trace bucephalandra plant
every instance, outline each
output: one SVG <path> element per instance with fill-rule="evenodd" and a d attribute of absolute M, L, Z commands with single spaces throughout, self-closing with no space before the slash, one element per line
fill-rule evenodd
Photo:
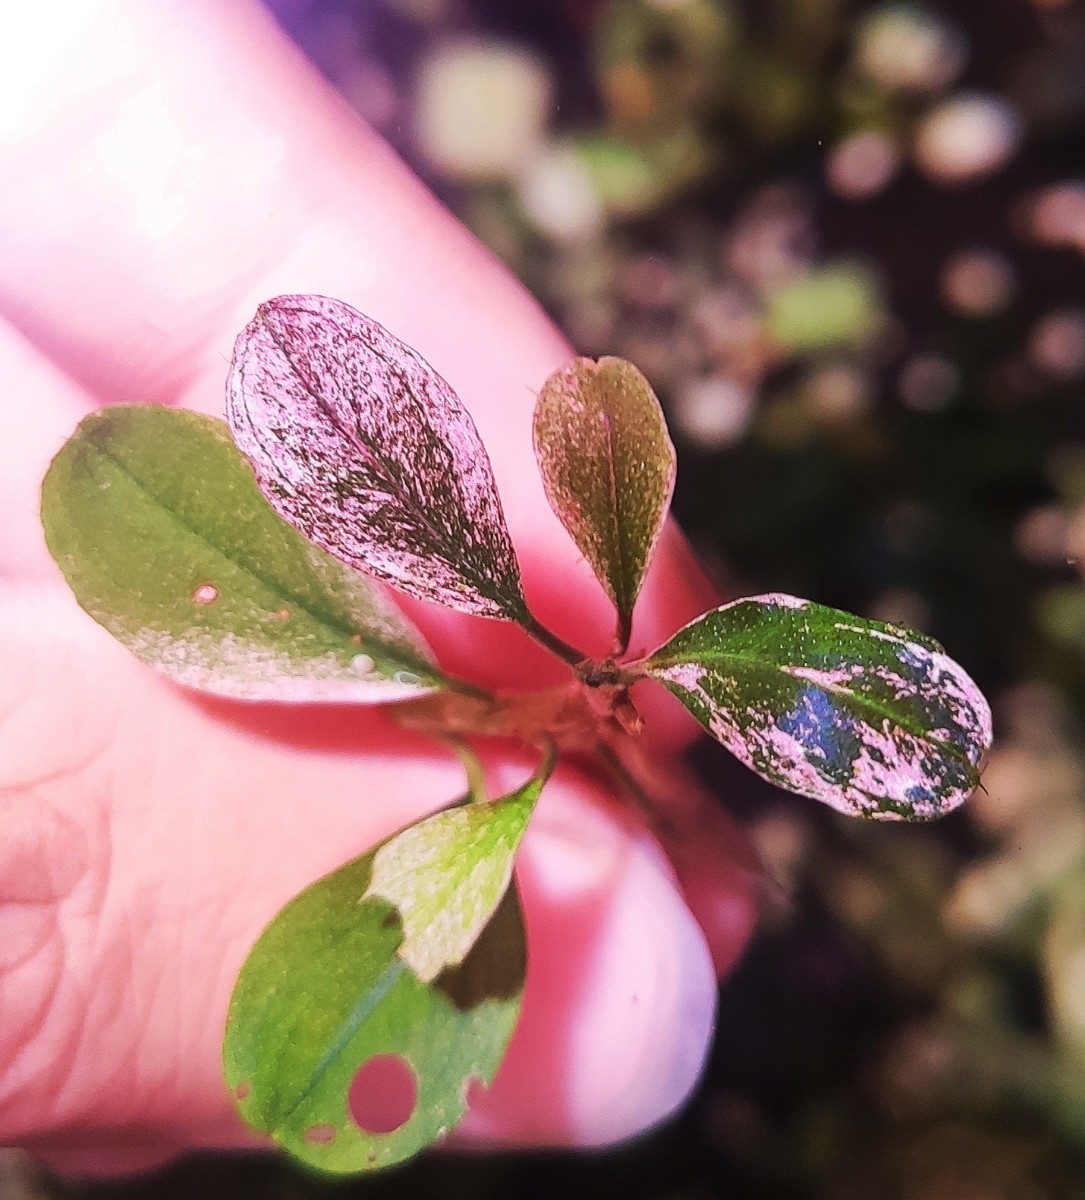
<path fill-rule="evenodd" d="M 535 450 L 549 501 L 615 605 L 614 651 L 592 660 L 545 627 L 529 608 L 488 459 L 471 419 L 450 387 L 413 350 L 345 303 L 317 296 L 284 296 L 265 302 L 237 340 L 228 385 L 228 424 L 190 412 L 144 406 L 105 408 L 88 417 L 56 457 L 43 484 L 42 516 L 49 547 L 81 605 L 143 661 L 182 685 L 245 700 L 386 704 L 402 723 L 453 741 L 467 764 L 468 794 L 308 887 L 278 914 L 252 949 L 233 992 L 224 1044 L 226 1079 L 246 1120 L 314 1168 L 345 1173 L 397 1163 L 440 1137 L 464 1115 L 475 1082 L 491 1083 L 517 1021 L 528 955 L 512 869 L 516 850 L 558 754 L 592 754 L 640 804 L 661 810 L 636 742 L 641 722 L 629 691 L 636 681 L 652 678 L 673 693 L 711 734 L 764 779 L 860 818 L 926 820 L 951 811 L 972 793 L 991 734 L 989 707 L 965 672 L 924 635 L 782 595 L 752 596 L 705 613 L 645 657 L 628 656 L 633 609 L 669 506 L 676 461 L 658 402 L 640 371 L 622 359 L 576 360 L 544 383 L 534 415 Z M 568 684 L 522 695 L 495 695 L 443 672 L 423 637 L 369 578 L 459 611 L 512 621 L 571 667 Z M 491 798 L 469 739 L 488 735 L 518 738 L 539 750 L 538 770 L 512 794 Z M 380 1118 L 374 1091 L 397 1097 Z"/>

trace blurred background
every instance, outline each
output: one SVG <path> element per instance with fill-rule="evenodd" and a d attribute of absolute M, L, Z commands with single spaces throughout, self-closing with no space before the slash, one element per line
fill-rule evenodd
<path fill-rule="evenodd" d="M 1081 0 L 947 0 L 939 5 L 828 0 L 267 0 L 274 14 L 325 75 L 547 307 L 581 353 L 628 356 L 648 374 L 664 403 L 680 455 L 676 513 L 726 595 L 780 590 L 924 630 L 942 641 L 992 698 L 998 736 L 981 791 L 963 811 L 930 828 L 863 826 L 769 788 L 711 744 L 696 752 L 703 775 L 748 826 L 766 864 L 762 931 L 721 994 L 718 1040 L 698 1095 L 670 1126 L 615 1152 L 474 1158 L 428 1156 L 392 1174 L 342 1185 L 314 1180 L 276 1160 L 196 1158 L 147 1183 L 70 1187 L 8 1165 L 0 1200 L 134 1200 L 145 1197 L 514 1197 L 777 1200 L 1066 1200 L 1085 1197 L 1085 538 L 1085 7 Z"/>

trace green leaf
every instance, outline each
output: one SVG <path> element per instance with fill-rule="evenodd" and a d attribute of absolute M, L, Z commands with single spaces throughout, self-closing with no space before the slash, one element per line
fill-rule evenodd
<path fill-rule="evenodd" d="M 928 820 L 949 812 L 969 796 L 978 783 L 978 765 L 991 742 L 991 714 L 984 697 L 960 666 L 947 657 L 939 644 L 923 635 L 784 595 L 767 595 L 741 600 L 712 611 L 691 623 L 640 665 L 675 694 L 712 735 L 763 778 L 796 793 L 818 799 L 847 814 L 880 819 Z"/>
<path fill-rule="evenodd" d="M 217 694 L 243 699 L 380 702 L 408 697 L 441 686 L 441 678 L 419 633 L 370 582 L 309 542 L 276 515 L 259 492 L 249 466 L 233 444 L 224 423 L 197 413 L 151 406 L 103 408 L 87 417 L 54 460 L 42 486 L 42 518 L 48 545 L 82 607 L 142 660 L 179 683 Z"/>
<path fill-rule="evenodd" d="M 628 644 L 633 608 L 670 502 L 675 476 L 675 455 L 660 406 L 647 380 L 631 362 L 607 356 L 597 361 L 580 357 L 545 381 L 534 414 L 534 446 L 550 503 L 617 607 L 621 650 Z"/>
<path fill-rule="evenodd" d="M 409 1157 L 449 1131 L 466 1111 L 469 1088 L 476 1080 L 488 1085 L 496 1074 L 519 1013 L 526 968 L 523 924 L 515 887 L 510 885 L 513 856 L 550 767 L 549 760 L 526 786 L 496 802 L 468 802 L 426 818 L 308 888 L 283 909 L 257 942 L 242 970 L 231 1003 L 224 1046 L 225 1074 L 245 1119 L 307 1164 L 328 1172 L 349 1173 L 390 1165 Z M 417 1098 L 378 1123 L 358 1118 L 359 1107 L 380 1110 L 382 1098 L 357 1094 L 368 1064 L 390 1057 L 415 1083 Z"/>
<path fill-rule="evenodd" d="M 515 794 L 493 803 L 474 802 L 446 810 L 405 830 L 375 851 L 368 894 L 389 901 L 398 911 L 403 929 L 403 942 L 398 953 L 420 979 L 431 982 L 443 970 L 462 961 L 509 884 L 515 852 L 543 783 L 541 775 Z"/>

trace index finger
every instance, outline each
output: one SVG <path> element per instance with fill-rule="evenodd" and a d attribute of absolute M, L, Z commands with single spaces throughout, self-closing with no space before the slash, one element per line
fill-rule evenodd
<path fill-rule="evenodd" d="M 348 111 L 256 4 L 202 0 L 181 6 L 148 6 L 136 0 L 71 0 L 63 17 L 25 12 L 25 38 L 10 40 L 0 76 L 20 101 L 0 107 L 23 118 L 0 135 L 0 312 L 100 401 L 174 401 L 218 413 L 232 340 L 260 300 L 282 292 L 313 292 L 340 297 L 371 315 L 424 355 L 452 384 L 473 414 L 490 455 L 533 608 L 564 637 L 598 653 L 609 643 L 613 614 L 594 577 L 549 509 L 532 458 L 530 425 L 533 397 L 542 381 L 572 353 L 531 298 L 435 201 L 384 144 Z M 633 646 L 650 649 L 712 600 L 673 529 L 664 537 L 638 609 Z M 506 637 L 491 625 L 456 618 L 446 639 L 444 617 L 427 611 L 418 617 L 438 642 L 449 642 L 453 660 L 485 661 Z M 35 48 L 30 71 L 19 66 L 28 38 Z"/>

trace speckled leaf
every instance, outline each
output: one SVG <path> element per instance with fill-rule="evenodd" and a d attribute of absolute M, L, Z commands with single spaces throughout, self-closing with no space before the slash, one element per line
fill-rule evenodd
<path fill-rule="evenodd" d="M 548 499 L 618 609 L 620 649 L 628 644 L 633 607 L 669 505 L 675 477 L 675 455 L 659 403 L 647 380 L 631 363 L 611 356 L 596 361 L 582 357 L 549 377 L 539 395 L 534 418 L 535 447 Z"/>
<path fill-rule="evenodd" d="M 225 1074 L 245 1119 L 307 1164 L 328 1172 L 347 1173 L 386 1166 L 409 1157 L 448 1131 L 463 1116 L 473 1081 L 492 1082 L 518 1017 L 526 969 L 523 926 L 515 886 L 510 887 L 512 857 L 542 784 L 542 772 L 524 788 L 494 803 L 472 801 L 431 816 L 311 886 L 282 910 L 258 941 L 241 972 L 230 1006 L 224 1049 Z M 376 1127 L 358 1120 L 357 1079 L 367 1063 L 393 1055 L 414 1080 L 417 1096 L 395 1120 Z"/>
<path fill-rule="evenodd" d="M 42 517 L 48 545 L 82 607 L 142 660 L 181 684 L 234 698 L 368 703 L 402 699 L 441 685 L 441 677 L 421 636 L 373 585 L 300 536 L 269 508 L 223 422 L 190 412 L 148 405 L 100 409 L 86 418 L 52 463 L 42 488 Z"/>
<path fill-rule="evenodd" d="M 793 792 L 818 799 L 847 814 L 882 819 L 927 820 L 946 814 L 966 799 L 978 784 L 978 766 L 991 741 L 991 715 L 986 701 L 970 678 L 934 641 L 915 632 L 782 595 L 767 595 L 741 600 L 712 611 L 687 626 L 640 666 L 675 694 L 714 736 L 760 776 Z"/>
<path fill-rule="evenodd" d="M 281 516 L 340 560 L 416 596 L 467 612 L 522 621 L 527 619 L 517 561 L 508 535 L 489 460 L 470 417 L 449 385 L 414 351 L 370 319 L 340 301 L 318 296 L 282 296 L 265 302 L 237 340 L 228 385 L 228 418 L 237 444 L 253 465 L 261 488 Z"/>

